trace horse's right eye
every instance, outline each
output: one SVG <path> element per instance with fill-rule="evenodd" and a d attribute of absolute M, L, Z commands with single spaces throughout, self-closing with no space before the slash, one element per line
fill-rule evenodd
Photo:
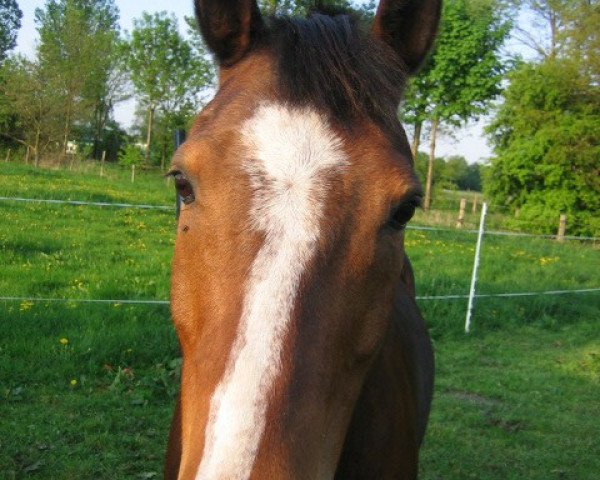
<path fill-rule="evenodd" d="M 193 203 L 195 200 L 195 196 L 193 188 L 189 181 L 185 178 L 183 174 L 178 172 L 173 175 L 175 182 L 175 187 L 180 197 L 182 202 L 187 205 Z"/>
<path fill-rule="evenodd" d="M 394 209 L 391 214 L 388 224 L 391 227 L 395 230 L 400 231 L 405 229 L 406 224 L 410 221 L 414 214 L 416 209 L 421 205 L 421 200 L 420 196 L 416 196 L 406 202 L 401 204 Z"/>

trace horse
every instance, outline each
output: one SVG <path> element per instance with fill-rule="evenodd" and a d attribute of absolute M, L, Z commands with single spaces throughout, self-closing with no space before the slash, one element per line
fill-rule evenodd
<path fill-rule="evenodd" d="M 198 114 L 185 142 L 175 152 L 170 169 L 182 204 L 177 229 L 171 279 L 171 310 L 183 357 L 180 393 L 171 426 L 164 470 L 165 478 L 182 480 L 251 479 L 416 479 L 419 451 L 425 432 L 433 391 L 434 357 L 426 326 L 416 304 L 413 271 L 404 250 L 404 230 L 423 197 L 405 132 L 396 114 L 407 79 L 418 71 L 436 38 L 442 0 L 382 0 L 371 23 L 347 11 L 318 7 L 305 18 L 263 17 L 255 0 L 195 0 L 195 10 L 200 30 L 219 67 L 219 85 L 214 99 Z"/>

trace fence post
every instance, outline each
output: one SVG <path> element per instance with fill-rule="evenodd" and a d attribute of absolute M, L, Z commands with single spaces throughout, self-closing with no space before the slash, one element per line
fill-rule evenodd
<path fill-rule="evenodd" d="M 11 153 L 11 149 L 9 148 L 7 152 L 6 159 L 5 157 L 5 161 L 7 164 L 10 160 Z"/>
<path fill-rule="evenodd" d="M 472 213 L 475 214 L 477 213 L 477 206 L 478 202 L 477 201 L 477 197 L 475 196 L 474 195 L 473 200 Z"/>
<path fill-rule="evenodd" d="M 481 247 L 482 243 L 485 226 L 485 220 L 487 212 L 487 204 L 485 201 L 482 206 L 479 230 L 475 254 L 470 290 L 469 295 L 465 326 L 465 333 L 470 333 L 472 313 L 473 310 L 476 287 L 477 277 L 480 260 Z"/>
<path fill-rule="evenodd" d="M 135 179 L 135 172 L 136 168 L 135 164 L 132 164 L 131 169 L 131 182 L 134 183 Z"/>
<path fill-rule="evenodd" d="M 28 165 L 30 153 L 30 148 L 28 145 L 27 147 L 25 159 L 25 164 Z"/>
<path fill-rule="evenodd" d="M 100 172 L 100 176 L 103 177 L 104 175 L 104 167 L 106 155 L 106 151 L 105 150 L 102 152 L 101 161 Z"/>
<path fill-rule="evenodd" d="M 459 214 L 458 219 L 456 224 L 456 228 L 461 228 L 464 226 L 465 214 L 466 207 L 467 203 L 467 199 L 465 198 L 461 198 L 460 203 Z"/>
<path fill-rule="evenodd" d="M 560 217 L 559 221 L 559 225 L 557 237 L 557 241 L 562 242 L 564 242 L 565 238 L 566 224 L 566 214 L 561 214 Z"/>

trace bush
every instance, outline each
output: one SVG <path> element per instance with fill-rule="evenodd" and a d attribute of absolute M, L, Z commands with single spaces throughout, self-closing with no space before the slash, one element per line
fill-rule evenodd
<path fill-rule="evenodd" d="M 131 144 L 128 144 L 119 152 L 118 161 L 119 164 L 125 166 L 140 165 L 143 161 L 143 155 L 141 149 L 135 145 Z"/>

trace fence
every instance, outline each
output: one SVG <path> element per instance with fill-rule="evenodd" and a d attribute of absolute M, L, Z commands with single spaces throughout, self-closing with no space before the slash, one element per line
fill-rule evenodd
<path fill-rule="evenodd" d="M 599 239 L 592 237 L 576 237 L 564 235 L 564 228 L 561 235 L 537 235 L 526 233 L 486 230 L 485 223 L 487 208 L 487 204 L 482 205 L 479 230 L 461 228 L 464 224 L 464 214 L 465 202 L 461 202 L 457 229 L 441 228 L 424 225 L 408 226 L 409 230 L 415 231 L 460 233 L 462 235 L 477 235 L 470 288 L 468 293 L 462 294 L 432 295 L 418 296 L 417 300 L 423 302 L 441 302 L 461 300 L 468 300 L 465 327 L 466 332 L 470 332 L 473 311 L 476 299 L 567 295 L 599 293 L 600 287 L 567 289 L 558 288 L 539 290 L 492 293 L 477 293 L 477 287 L 478 269 L 480 264 L 482 248 L 485 236 L 508 237 L 520 237 L 537 238 L 549 241 L 553 239 L 563 242 L 567 240 L 596 243 Z M 175 206 L 138 204 L 45 199 L 36 199 L 16 197 L 0 197 L 0 202 L 18 204 L 37 204 L 46 205 L 126 209 L 157 210 L 175 212 Z M 50 298 L 19 296 L 3 296 L 0 291 L 0 301 L 5 302 L 77 303 L 88 304 L 158 305 L 168 305 L 169 301 L 161 299 L 138 299 Z M 562 218 L 561 225 L 565 225 Z"/>

